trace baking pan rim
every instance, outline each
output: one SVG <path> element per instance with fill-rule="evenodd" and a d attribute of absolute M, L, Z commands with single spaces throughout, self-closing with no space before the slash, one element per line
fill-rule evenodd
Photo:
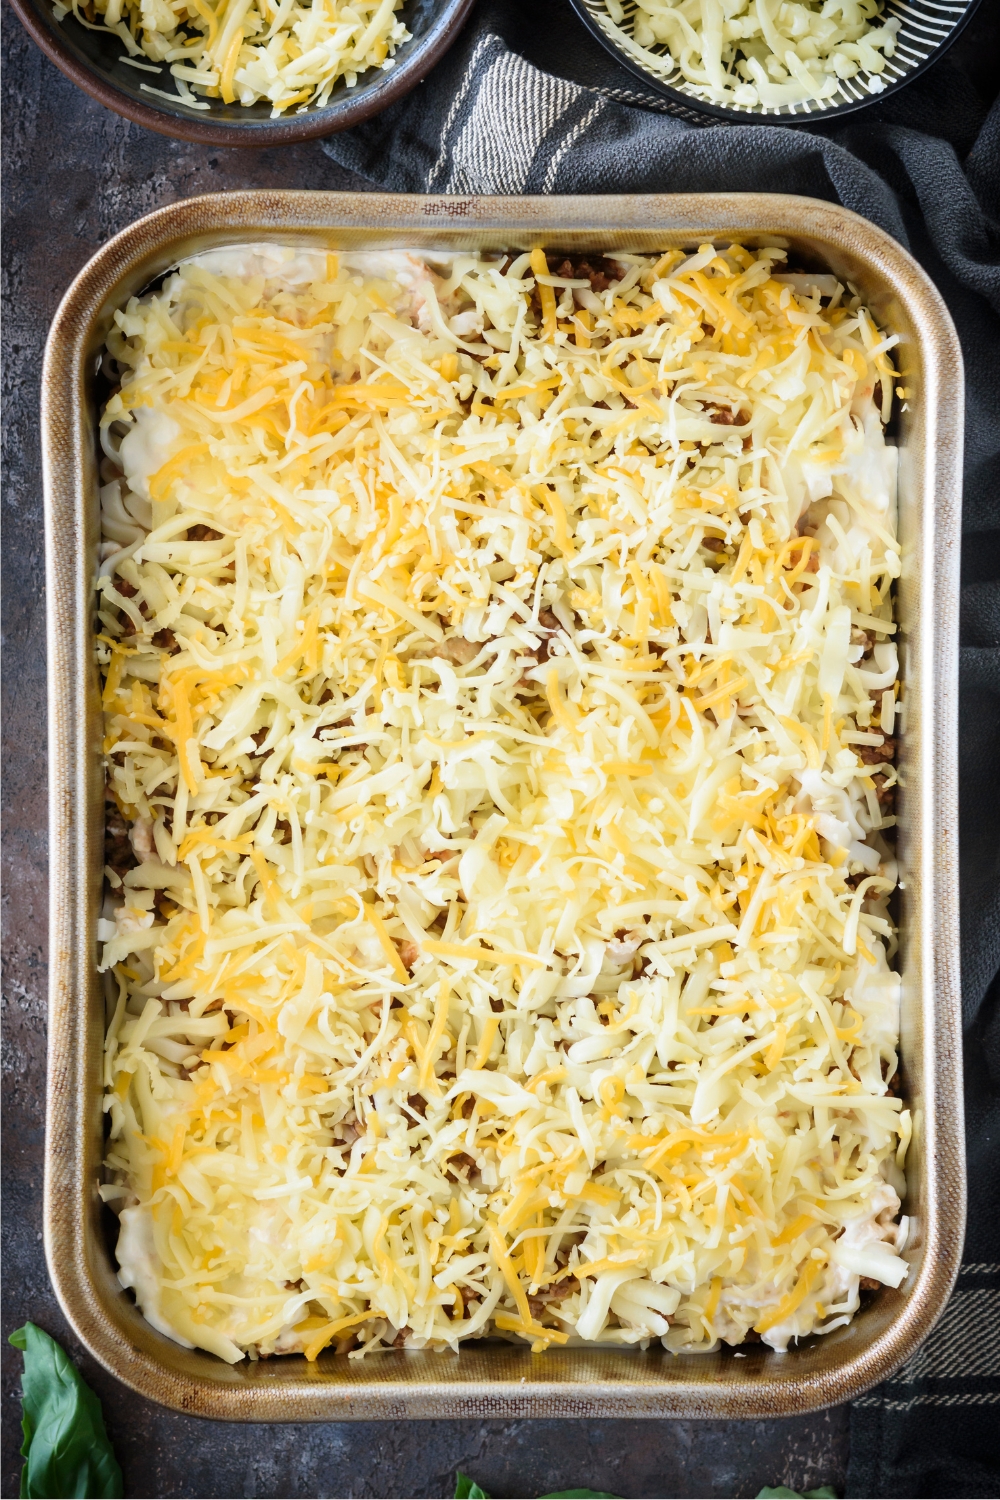
<path fill-rule="evenodd" d="M 914 1352 L 939 1317 L 959 1270 L 965 1210 L 957 901 L 957 605 L 962 421 L 962 363 L 957 337 L 942 298 L 916 262 L 885 232 L 835 203 L 779 194 L 658 194 L 612 197 L 516 198 L 249 190 L 186 200 L 144 216 L 107 243 L 78 274 L 59 307 L 47 342 L 42 387 L 49 660 L 50 808 L 50 999 L 45 1201 L 45 1249 L 57 1297 L 79 1337 L 102 1364 L 138 1393 L 182 1412 L 224 1420 L 277 1421 L 487 1417 L 773 1417 L 807 1412 L 855 1398 L 892 1374 Z M 432 248 L 435 242 L 610 248 L 601 235 L 679 243 L 715 237 L 804 243 L 870 271 L 911 329 L 923 403 L 908 464 L 927 467 L 919 480 L 919 602 L 908 650 L 922 724 L 917 772 L 905 794 L 915 828 L 917 889 L 909 919 L 919 992 L 914 1048 L 903 1064 L 921 1080 L 919 1260 L 904 1292 L 884 1291 L 868 1344 L 845 1329 L 779 1357 L 751 1348 L 739 1364 L 732 1354 L 685 1356 L 585 1348 L 531 1355 L 527 1347 L 494 1341 L 465 1347 L 459 1356 L 404 1352 L 362 1362 L 324 1355 L 316 1367 L 294 1357 L 233 1368 L 198 1350 L 190 1354 L 154 1332 L 114 1281 L 107 1250 L 95 1231 L 100 1104 L 93 1070 L 100 1048 L 87 997 L 93 987 L 95 878 L 91 805 L 95 759 L 86 726 L 96 711 L 90 631 L 94 416 L 86 404 L 87 368 L 114 307 L 201 242 L 344 240 Z"/>

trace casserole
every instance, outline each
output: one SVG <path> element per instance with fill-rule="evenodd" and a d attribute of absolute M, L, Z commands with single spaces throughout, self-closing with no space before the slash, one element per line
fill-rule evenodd
<path fill-rule="evenodd" d="M 46 1237 L 51 1274 L 66 1312 L 95 1356 L 136 1390 L 177 1408 L 232 1421 L 467 1416 L 756 1416 L 789 1414 L 852 1398 L 896 1369 L 932 1327 L 958 1270 L 964 1211 L 960 1088 L 954 780 L 956 595 L 961 368 L 957 341 L 940 298 L 917 266 L 889 237 L 843 209 L 805 199 L 754 195 L 518 200 L 250 192 L 198 199 L 153 214 L 117 237 L 85 268 L 58 312 L 48 346 L 43 384 L 51 662 L 52 954 Z M 906 719 L 901 762 L 900 844 L 903 1091 L 916 1119 L 905 1209 L 914 1225 L 906 1255 L 912 1270 L 901 1292 L 885 1291 L 847 1327 L 779 1359 L 752 1348 L 738 1363 L 728 1350 L 697 1358 L 579 1348 L 536 1355 L 508 1344 L 481 1343 L 456 1357 L 410 1352 L 362 1365 L 328 1353 L 314 1366 L 293 1358 L 234 1369 L 202 1353 L 180 1349 L 149 1327 L 117 1284 L 97 1190 L 101 1155 L 100 1072 L 104 1008 L 96 978 L 96 921 L 100 899 L 102 784 L 97 671 L 91 647 L 92 587 L 98 538 L 94 366 L 114 309 L 179 260 L 214 245 L 264 239 L 330 248 L 528 248 L 538 243 L 565 250 L 663 249 L 731 236 L 752 244 L 781 244 L 799 262 L 826 266 L 858 287 L 882 328 L 899 335 L 900 372 L 912 394 L 900 417 L 900 527 L 904 566 L 897 597 Z"/>

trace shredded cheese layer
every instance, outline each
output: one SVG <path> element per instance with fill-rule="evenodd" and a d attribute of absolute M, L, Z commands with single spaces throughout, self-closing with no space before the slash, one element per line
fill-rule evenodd
<path fill-rule="evenodd" d="M 360 75 L 373 68 L 391 69 L 395 50 L 412 35 L 398 15 L 404 0 L 331 0 L 310 5 L 298 0 L 181 0 L 177 5 L 158 0 L 54 0 L 56 20 L 70 13 L 85 29 L 114 32 L 126 48 L 122 60 L 149 74 L 160 74 L 165 66 L 177 86 L 174 94 L 141 82 L 140 90 L 204 111 L 210 109 L 209 98 L 243 106 L 270 102 L 272 119 L 288 109 L 326 106 L 337 83 L 353 89 Z"/>
<path fill-rule="evenodd" d="M 910 1119 L 895 1091 L 898 991 L 890 913 L 897 662 L 890 590 L 900 567 L 894 520 L 894 451 L 882 437 L 893 394 L 890 347 L 855 294 L 830 276 L 786 270 L 783 250 L 709 246 L 655 257 L 329 255 L 264 246 L 204 254 L 116 315 L 105 358 L 103 549 L 99 594 L 109 796 L 107 900 L 99 934 L 108 997 L 106 1199 L 120 1210 L 119 1274 L 156 1328 L 228 1360 L 292 1351 L 446 1348 L 491 1332 L 545 1346 L 583 1341 L 701 1351 L 758 1337 L 777 1349 L 850 1320 L 864 1276 L 897 1287 L 907 1272 L 898 1212 Z"/>
<path fill-rule="evenodd" d="M 664 47 L 695 95 L 718 105 L 770 108 L 829 100 L 840 91 L 842 81 L 866 72 L 865 87 L 873 95 L 885 88 L 880 75 L 895 52 L 901 20 L 884 16 L 880 0 L 721 0 L 636 0 L 631 16 L 631 33 L 622 29 L 627 15 L 621 0 L 606 0 L 611 30 L 625 50 L 657 65 L 663 60 L 650 49 Z"/>

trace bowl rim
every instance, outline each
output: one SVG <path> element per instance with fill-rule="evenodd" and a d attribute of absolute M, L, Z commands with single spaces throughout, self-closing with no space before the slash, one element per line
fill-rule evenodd
<path fill-rule="evenodd" d="M 108 76 L 81 60 L 48 10 L 48 0 L 9 0 L 10 6 L 32 39 L 60 71 L 95 101 L 132 122 L 161 135 L 207 146 L 252 148 L 293 144 L 326 136 L 365 122 L 417 86 L 456 40 L 475 0 L 442 0 L 442 9 L 423 41 L 403 63 L 384 74 L 381 80 L 352 97 L 341 93 L 336 102 L 306 114 L 264 120 L 248 118 L 245 122 L 219 121 L 132 99 Z"/>
<path fill-rule="evenodd" d="M 828 123 L 880 103 L 919 77 L 938 61 L 963 31 L 980 5 L 981 0 L 966 0 L 966 8 L 949 33 L 938 43 L 923 61 L 889 84 L 880 92 L 859 100 L 840 103 L 805 114 L 765 114 L 718 105 L 696 98 L 660 80 L 647 71 L 604 32 L 588 8 L 587 0 L 569 0 L 570 5 L 581 22 L 602 47 L 634 76 L 675 106 L 672 114 L 706 116 L 718 123 L 737 125 L 794 127 Z M 708 124 L 708 119 L 696 123 Z M 12 5 L 22 0 L 11 0 Z"/>

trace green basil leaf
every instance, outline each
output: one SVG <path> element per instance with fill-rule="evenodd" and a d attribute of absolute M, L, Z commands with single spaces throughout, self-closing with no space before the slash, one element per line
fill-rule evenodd
<path fill-rule="evenodd" d="M 539 1498 L 539 1500 L 619 1500 L 619 1497 L 614 1496 L 608 1492 L 600 1492 L 585 1488 L 574 1488 L 548 1494 Z"/>
<path fill-rule="evenodd" d="M 575 1488 L 542 1496 L 539 1500 L 619 1500 L 608 1492 L 600 1492 L 585 1488 Z M 474 1481 L 459 1470 L 456 1475 L 455 1500 L 490 1500 L 485 1491 Z"/>
<path fill-rule="evenodd" d="M 456 1477 L 455 1500 L 489 1500 L 487 1494 L 476 1482 L 460 1471 L 457 1471 Z"/>
<path fill-rule="evenodd" d="M 797 1492 L 785 1486 L 764 1487 L 757 1496 L 757 1500 L 836 1500 L 836 1493 L 833 1488 L 826 1486 L 804 1492 Z"/>
<path fill-rule="evenodd" d="M 119 1500 L 123 1495 L 122 1474 L 106 1434 L 100 1404 L 59 1345 L 42 1330 L 30 1322 L 10 1336 L 9 1342 L 25 1354 L 22 1378 L 22 1427 L 24 1439 L 21 1451 L 26 1461 L 22 1470 L 20 1494 L 23 1500 Z"/>

